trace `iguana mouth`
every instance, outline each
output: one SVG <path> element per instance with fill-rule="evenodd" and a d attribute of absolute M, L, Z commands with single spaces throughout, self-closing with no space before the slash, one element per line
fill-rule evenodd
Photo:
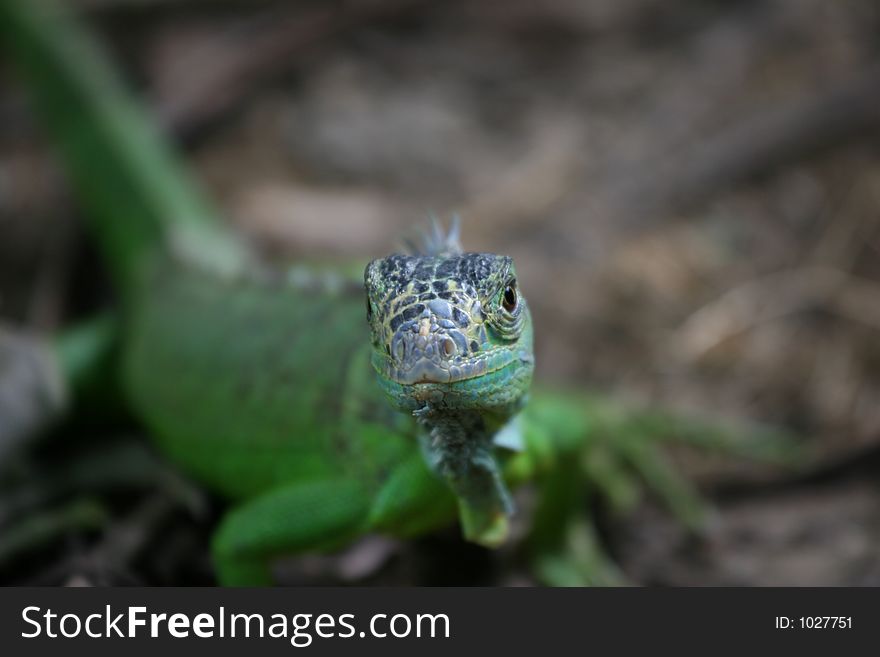
<path fill-rule="evenodd" d="M 455 365 L 450 365 L 446 363 L 439 364 L 426 358 L 419 358 L 409 369 L 403 370 L 390 365 L 388 373 L 390 378 L 400 384 L 405 385 L 424 383 L 433 383 L 438 384 L 455 382 L 479 376 L 486 372 L 487 361 L 483 359 L 467 363 L 462 363 Z"/>
<path fill-rule="evenodd" d="M 448 384 L 477 378 L 505 368 L 517 359 L 530 363 L 534 360 L 531 355 L 507 348 L 490 348 L 470 357 L 460 358 L 456 353 L 437 355 L 438 349 L 442 352 L 443 346 L 449 338 L 442 335 L 424 345 L 418 340 L 399 350 L 410 357 L 398 361 L 392 358 L 381 359 L 380 370 L 388 379 L 404 386 L 422 384 Z"/>

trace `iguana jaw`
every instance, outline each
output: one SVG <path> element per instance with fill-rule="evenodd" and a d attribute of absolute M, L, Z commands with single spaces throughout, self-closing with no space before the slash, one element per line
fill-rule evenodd
<path fill-rule="evenodd" d="M 417 411 L 429 404 L 455 411 L 465 411 L 470 410 L 504 418 L 513 414 L 521 406 L 531 382 L 533 371 L 533 360 L 529 351 L 516 352 L 507 351 L 498 354 L 498 359 L 504 363 L 483 373 L 454 381 L 425 381 L 413 383 L 403 383 L 384 372 L 387 365 L 384 360 L 374 354 L 373 363 L 378 375 L 379 382 L 392 404 L 399 410 L 409 412 Z"/>

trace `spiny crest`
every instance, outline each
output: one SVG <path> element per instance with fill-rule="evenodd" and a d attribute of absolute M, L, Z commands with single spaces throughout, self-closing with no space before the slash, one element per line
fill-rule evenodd
<path fill-rule="evenodd" d="M 403 242 L 405 250 L 411 255 L 418 256 L 447 256 L 462 253 L 462 248 L 460 242 L 460 217 L 456 214 L 452 215 L 448 231 L 444 231 L 443 227 L 435 215 L 431 214 L 429 225 L 419 230 L 413 238 L 404 238 Z"/>

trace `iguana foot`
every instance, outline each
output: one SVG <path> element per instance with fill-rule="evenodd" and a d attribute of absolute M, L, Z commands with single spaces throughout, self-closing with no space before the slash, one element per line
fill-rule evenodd
<path fill-rule="evenodd" d="M 615 515 L 624 515 L 633 510 L 646 492 L 653 494 L 689 531 L 702 532 L 710 515 L 707 505 L 691 482 L 669 463 L 660 443 L 686 444 L 700 450 L 791 468 L 803 461 L 804 451 L 791 436 L 781 431 L 688 419 L 671 413 L 626 408 L 609 401 L 566 394 L 536 396 L 526 411 L 531 436 L 527 443 L 534 457 L 540 462 L 549 460 L 549 473 L 539 480 L 539 501 L 531 543 L 536 573 L 546 583 L 555 585 L 621 583 L 623 579 L 606 556 L 594 528 L 587 520 L 594 502 L 599 501 Z"/>

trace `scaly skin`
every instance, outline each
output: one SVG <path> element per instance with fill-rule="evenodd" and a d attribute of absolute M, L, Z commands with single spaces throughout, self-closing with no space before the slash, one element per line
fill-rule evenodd
<path fill-rule="evenodd" d="M 600 493 L 619 511 L 631 508 L 640 475 L 691 528 L 699 525 L 701 507 L 689 487 L 664 466 L 653 442 L 667 437 L 778 461 L 791 457 L 784 444 L 763 432 L 745 443 L 721 428 L 654 413 L 622 411 L 615 403 L 577 393 L 534 392 L 524 404 L 532 373 L 531 323 L 525 302 L 515 289 L 512 262 L 501 256 L 459 253 L 450 241 L 437 240 L 422 256 L 394 256 L 372 263 L 365 273 L 370 319 L 365 321 L 363 282 L 345 283 L 344 269 L 319 273 L 273 271 L 250 260 L 247 250 L 222 230 L 207 202 L 77 24 L 53 12 L 50 0 L 3 0 L 0 5 L 0 38 L 27 79 L 45 123 L 56 137 L 102 254 L 120 294 L 118 323 L 124 390 L 133 409 L 166 455 L 200 482 L 234 501 L 212 540 L 218 579 L 225 584 L 268 584 L 274 557 L 340 546 L 369 531 L 408 537 L 453 521 L 458 510 L 466 537 L 491 546 L 503 538 L 510 506 L 506 486 L 537 479 L 541 491 L 531 542 L 539 576 L 551 584 L 611 583 L 584 512 L 584 494 Z M 89 379 L 88 353 L 101 361 L 102 351 L 80 337 L 60 340 L 59 364 L 71 382 Z M 499 450 L 492 442 L 519 432 L 522 451 Z"/>

